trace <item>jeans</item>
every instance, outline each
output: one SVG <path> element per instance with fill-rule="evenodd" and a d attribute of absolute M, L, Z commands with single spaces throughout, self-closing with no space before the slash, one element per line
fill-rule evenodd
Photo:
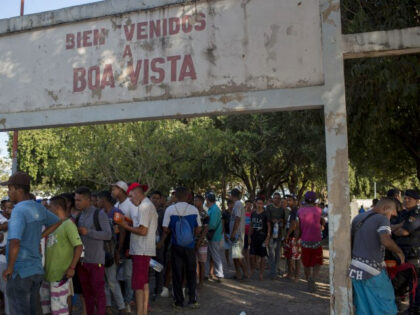
<path fill-rule="evenodd" d="M 179 306 L 183 306 L 184 298 L 183 294 L 182 287 L 184 276 L 184 270 L 186 273 L 187 285 L 189 292 L 189 303 L 195 303 L 197 298 L 196 295 L 196 270 L 197 266 L 196 261 L 195 249 L 172 245 L 171 252 L 172 274 L 173 285 L 173 289 L 175 304 Z"/>
<path fill-rule="evenodd" d="M 38 310 L 40 310 L 40 306 L 39 293 L 40 287 L 43 280 L 43 275 L 33 275 L 25 278 L 21 278 L 18 274 L 15 278 L 9 278 L 6 285 L 7 291 L 7 296 L 9 300 L 9 309 L 11 315 L 38 314 Z"/>
<path fill-rule="evenodd" d="M 105 268 L 106 284 L 105 290 L 106 298 L 106 306 L 111 306 L 112 302 L 111 297 L 111 292 L 118 309 L 119 310 L 125 309 L 125 303 L 122 295 L 121 288 L 117 280 L 117 267 L 115 263 L 113 265 L 107 268 Z"/>
<path fill-rule="evenodd" d="M 92 315 L 105 315 L 106 311 L 105 281 L 105 269 L 103 265 L 96 264 L 90 263 L 81 263 L 78 268 L 78 273 L 80 282 L 82 287 L 83 295 L 86 304 L 87 314 Z"/>
<path fill-rule="evenodd" d="M 133 299 L 132 280 L 132 260 L 130 259 L 124 259 L 122 265 L 122 266 L 124 273 L 124 300 L 126 304 L 130 303 Z"/>
<path fill-rule="evenodd" d="M 162 272 L 153 271 L 155 276 L 155 281 L 154 294 L 158 295 L 162 292 L 164 279 L 164 270 L 160 271 Z M 161 263 L 164 266 L 166 266 L 165 257 L 165 247 L 163 247 L 159 249 L 156 249 L 156 255 L 154 258 L 157 262 Z"/>
<path fill-rule="evenodd" d="M 210 263 L 210 259 L 212 259 L 214 263 L 214 268 L 216 277 L 221 278 L 225 277 L 224 276 L 222 260 L 220 253 L 220 241 L 210 241 L 208 244 L 208 251 L 206 269 L 206 275 L 210 274 L 209 273 Z"/>
<path fill-rule="evenodd" d="M 269 254 L 270 272 L 270 276 L 273 277 L 277 275 L 277 269 L 279 268 L 280 260 L 282 242 L 280 237 L 276 239 L 270 239 L 269 246 Z"/>
<path fill-rule="evenodd" d="M 0 291 L 3 292 L 4 296 L 4 310 L 6 315 L 10 315 L 9 306 L 9 300 L 6 293 L 7 291 L 6 289 L 7 281 L 3 280 L 3 278 L 0 278 Z M 3 271 L 7 269 L 7 263 L 0 263 L 0 276 L 3 272 Z"/>

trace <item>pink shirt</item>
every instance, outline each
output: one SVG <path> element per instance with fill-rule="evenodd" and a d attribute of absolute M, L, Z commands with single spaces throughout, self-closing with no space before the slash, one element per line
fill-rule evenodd
<path fill-rule="evenodd" d="M 301 241 L 313 242 L 322 241 L 321 234 L 321 225 L 320 223 L 322 211 L 320 208 L 312 206 L 304 206 L 298 210 L 298 215 L 300 224 L 301 232 Z"/>

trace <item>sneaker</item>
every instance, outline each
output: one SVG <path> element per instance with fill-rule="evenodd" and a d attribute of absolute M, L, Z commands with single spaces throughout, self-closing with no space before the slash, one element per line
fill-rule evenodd
<path fill-rule="evenodd" d="M 221 283 L 223 282 L 223 278 L 220 277 L 216 277 L 216 282 Z"/>
<path fill-rule="evenodd" d="M 198 309 L 200 308 L 200 304 L 197 302 L 192 302 L 188 303 L 188 308 L 193 309 Z"/>
<path fill-rule="evenodd" d="M 182 288 L 182 290 L 184 298 L 185 300 L 186 294 L 186 288 Z"/>
<path fill-rule="evenodd" d="M 165 298 L 169 297 L 169 291 L 167 287 L 163 287 L 162 291 L 160 295 L 161 297 L 165 297 Z"/>
<path fill-rule="evenodd" d="M 130 303 L 127 303 L 126 306 L 126 312 L 127 314 L 131 314 L 131 307 Z"/>
<path fill-rule="evenodd" d="M 175 303 L 173 303 L 172 306 L 173 309 L 176 310 L 182 310 L 183 308 L 184 307 Z"/>

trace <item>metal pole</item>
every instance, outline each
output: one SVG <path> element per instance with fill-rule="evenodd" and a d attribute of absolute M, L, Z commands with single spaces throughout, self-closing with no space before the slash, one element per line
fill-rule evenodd
<path fill-rule="evenodd" d="M 376 182 L 374 182 L 374 199 L 376 199 L 377 195 L 377 191 Z"/>
<path fill-rule="evenodd" d="M 13 138 L 12 157 L 12 173 L 13 175 L 16 171 L 17 173 L 18 165 L 17 157 L 18 147 L 18 130 L 15 130 L 13 134 Z M 24 0 L 21 0 L 20 15 L 21 16 L 25 15 L 24 14 Z"/>

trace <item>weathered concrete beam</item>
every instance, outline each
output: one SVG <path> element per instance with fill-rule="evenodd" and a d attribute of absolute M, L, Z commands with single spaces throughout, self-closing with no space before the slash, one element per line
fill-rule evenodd
<path fill-rule="evenodd" d="M 409 28 L 386 31 L 379 31 L 363 33 L 343 35 L 343 55 L 344 59 L 350 59 L 372 57 L 377 57 L 410 54 L 420 53 L 420 27 Z"/>
<path fill-rule="evenodd" d="M 119 0 L 109 0 L 93 3 L 70 7 L 57 10 L 44 12 L 0 20 L 0 35 L 36 29 L 66 23 L 72 23 L 85 20 L 99 18 L 105 16 L 115 15 L 135 11 L 150 9 L 165 6 L 183 3 L 189 3 L 193 1 L 189 0 L 127 0 L 123 1 Z"/>
<path fill-rule="evenodd" d="M 242 113 L 300 110 L 322 108 L 322 96 L 324 91 L 322 86 L 238 93 L 232 93 L 207 96 L 173 99 L 169 102 L 164 100 L 93 106 L 18 113 L 0 114 L 0 131 L 4 131 L 52 127 L 94 124 L 112 122 L 165 119 L 201 116 Z"/>

